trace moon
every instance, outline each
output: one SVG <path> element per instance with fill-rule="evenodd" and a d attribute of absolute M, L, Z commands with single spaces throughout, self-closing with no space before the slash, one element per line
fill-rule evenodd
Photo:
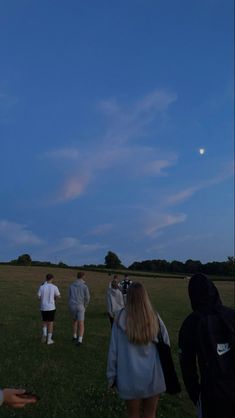
<path fill-rule="evenodd" d="M 200 155 L 204 155 L 205 153 L 205 148 L 199 148 L 199 153 Z"/>

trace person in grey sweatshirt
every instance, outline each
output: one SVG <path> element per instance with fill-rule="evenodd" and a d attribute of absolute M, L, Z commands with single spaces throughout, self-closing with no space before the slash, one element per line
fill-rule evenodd
<path fill-rule="evenodd" d="M 118 283 L 116 279 L 113 279 L 109 288 L 108 287 L 107 296 L 107 308 L 111 326 L 112 327 L 114 319 L 122 308 L 124 308 L 124 300 L 123 295 L 121 291 L 118 286 Z"/>
<path fill-rule="evenodd" d="M 128 418 L 139 418 L 140 414 L 141 404 L 143 407 L 143 418 L 154 418 L 156 413 L 157 405 L 160 396 L 166 389 L 164 377 L 156 344 L 158 340 L 159 323 L 160 323 L 162 336 L 166 344 L 170 345 L 168 333 L 166 328 L 163 322 L 153 309 L 146 291 L 141 283 L 134 283 L 128 288 L 126 306 L 119 314 L 113 325 L 108 355 L 107 374 L 109 388 L 116 388 L 120 397 L 126 401 L 128 413 Z"/>
<path fill-rule="evenodd" d="M 81 345 L 83 340 L 84 330 L 85 311 L 89 303 L 90 299 L 90 295 L 89 290 L 83 279 L 85 275 L 84 271 L 77 274 L 77 279 L 70 285 L 69 290 L 69 309 L 71 313 L 73 322 L 72 326 L 73 328 L 73 340 L 77 342 L 77 345 Z"/>

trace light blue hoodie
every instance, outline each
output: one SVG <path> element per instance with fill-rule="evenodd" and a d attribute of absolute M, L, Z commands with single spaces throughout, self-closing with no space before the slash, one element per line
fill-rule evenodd
<path fill-rule="evenodd" d="M 71 308 L 84 309 L 88 306 L 90 299 L 89 289 L 88 288 L 83 279 L 77 279 L 70 285 L 69 290 L 69 307 Z"/>
<path fill-rule="evenodd" d="M 153 341 L 145 345 L 139 345 L 129 342 L 126 332 L 126 312 L 124 308 L 119 318 L 118 323 L 115 321 L 113 325 L 108 357 L 107 374 L 109 385 L 115 384 L 117 388 L 119 395 L 122 399 L 142 399 L 152 397 L 165 391 L 166 387 L 163 373 L 156 345 Z M 161 329 L 163 339 L 165 343 L 170 344 L 168 333 L 162 320 L 159 318 Z M 156 342 L 158 341 L 156 335 Z"/>

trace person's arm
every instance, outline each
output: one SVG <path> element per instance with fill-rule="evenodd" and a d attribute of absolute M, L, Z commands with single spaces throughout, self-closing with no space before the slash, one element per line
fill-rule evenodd
<path fill-rule="evenodd" d="M 184 322 L 180 330 L 179 335 L 179 357 L 182 374 L 184 383 L 189 396 L 192 401 L 196 405 L 199 399 L 200 392 L 199 375 L 198 377 L 197 366 L 196 341 L 196 335 L 197 325 L 193 319 L 188 318 Z"/>
<path fill-rule="evenodd" d="M 16 389 L 4 388 L 6 389 L 0 390 L 0 405 L 5 404 L 14 408 L 23 408 L 25 405 L 30 404 L 36 403 L 37 401 L 36 397 L 28 398 L 23 398 L 19 395 L 23 395 L 26 391 L 22 389 Z"/>
<path fill-rule="evenodd" d="M 39 301 L 41 298 L 41 287 L 40 287 L 37 294 Z"/>
<path fill-rule="evenodd" d="M 84 305 L 86 309 L 88 305 L 90 300 L 90 295 L 88 287 L 85 285 L 84 300 Z"/>
<path fill-rule="evenodd" d="M 110 294 L 108 290 L 107 295 L 107 309 L 110 316 L 113 317 L 112 306 L 112 304 Z"/>
<path fill-rule="evenodd" d="M 163 340 L 165 343 L 166 344 L 170 346 L 170 340 L 168 332 L 166 327 L 163 321 L 159 315 L 158 316 L 160 329 L 161 331 L 161 333 Z"/>
<path fill-rule="evenodd" d="M 57 298 L 61 298 L 61 295 L 59 290 L 58 287 L 55 286 L 54 298 L 57 299 Z"/>
<path fill-rule="evenodd" d="M 110 388 L 114 387 L 116 382 L 117 368 L 117 338 L 118 328 L 116 322 L 113 323 L 113 324 L 110 342 L 108 355 L 107 370 L 108 387 Z"/>

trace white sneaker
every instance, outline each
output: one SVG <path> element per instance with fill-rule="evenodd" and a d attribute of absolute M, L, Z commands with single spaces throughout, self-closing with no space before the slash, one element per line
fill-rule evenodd
<path fill-rule="evenodd" d="M 54 341 L 53 340 L 49 340 L 48 342 L 47 340 L 47 345 L 55 344 L 54 343 Z"/>

